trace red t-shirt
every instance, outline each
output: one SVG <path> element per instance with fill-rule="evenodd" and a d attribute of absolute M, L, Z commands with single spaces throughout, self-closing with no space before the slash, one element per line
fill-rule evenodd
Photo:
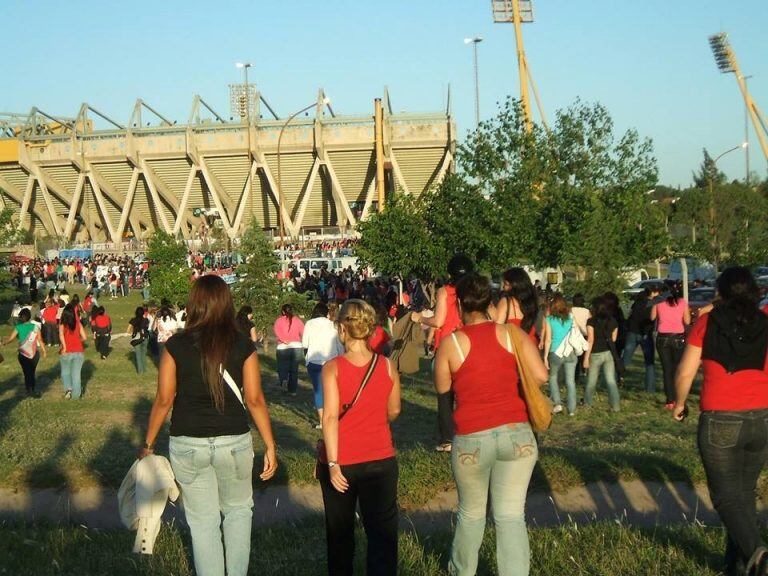
<path fill-rule="evenodd" d="M 434 347 L 436 351 L 439 348 L 441 341 L 452 334 L 456 330 L 462 326 L 462 322 L 459 314 L 455 287 L 451 285 L 445 285 L 446 298 L 446 305 L 447 309 L 444 323 L 442 327 L 436 329 L 434 337 Z"/>
<path fill-rule="evenodd" d="M 56 323 L 58 315 L 58 306 L 49 306 L 44 309 L 42 313 L 42 317 L 45 323 L 49 323 L 53 324 Z"/>
<path fill-rule="evenodd" d="M 701 410 L 738 411 L 768 408 L 768 354 L 763 370 L 744 370 L 729 374 L 722 365 L 712 360 L 702 359 L 704 377 L 701 393 Z M 692 346 L 703 348 L 704 341 L 709 315 L 705 314 L 699 318 L 689 334 L 687 341 Z"/>
<path fill-rule="evenodd" d="M 390 337 L 386 331 L 380 326 L 376 326 L 374 332 L 368 340 L 368 345 L 373 352 L 377 354 L 383 354 L 384 346 L 390 341 Z"/>
<path fill-rule="evenodd" d="M 768 315 L 768 304 L 766 304 L 762 309 L 763 312 Z"/>
<path fill-rule="evenodd" d="M 95 318 L 93 322 L 93 326 L 97 328 L 108 328 L 111 323 L 110 317 L 106 314 L 101 314 Z"/>
<path fill-rule="evenodd" d="M 77 325 L 74 331 L 70 331 L 66 326 L 63 327 L 64 337 L 64 343 L 67 353 L 83 352 L 84 350 L 83 342 L 80 337 L 80 329 Z"/>
<path fill-rule="evenodd" d="M 456 408 L 454 412 L 454 421 L 457 434 L 464 435 L 494 428 L 506 424 L 528 422 L 527 407 L 519 392 L 519 381 L 516 357 L 499 344 L 496 334 L 497 323 L 492 321 L 464 327 L 460 330 L 469 337 L 471 350 L 459 369 L 453 376 L 453 387 L 456 397 Z"/>
<path fill-rule="evenodd" d="M 338 464 L 347 465 L 386 459 L 395 455 L 388 418 L 387 405 L 393 382 L 389 375 L 387 359 L 380 357 L 374 372 L 358 400 L 339 423 L 338 446 Z M 341 413 L 344 404 L 351 403 L 368 369 L 368 365 L 356 366 L 342 356 L 337 358 L 337 378 L 340 400 L 339 409 Z"/>

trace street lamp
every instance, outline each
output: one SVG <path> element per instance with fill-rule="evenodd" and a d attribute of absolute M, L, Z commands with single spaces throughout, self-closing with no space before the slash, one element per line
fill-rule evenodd
<path fill-rule="evenodd" d="M 715 205 L 713 180 L 717 172 L 717 162 L 726 155 L 740 149 L 747 149 L 747 141 L 743 143 L 727 150 L 716 157 L 713 161 L 712 169 L 708 175 L 709 201 L 710 234 L 711 238 L 711 245 L 713 249 L 712 254 L 718 259 L 715 263 L 716 269 L 719 262 L 719 258 L 715 253 L 717 246 L 717 230 L 715 224 Z"/>
<path fill-rule="evenodd" d="M 478 56 L 478 44 L 484 40 L 480 35 L 472 38 L 465 38 L 463 42 L 467 45 L 472 43 L 473 47 L 474 72 L 475 90 L 475 105 L 476 127 L 479 127 L 480 119 L 479 88 Z"/>
<path fill-rule="evenodd" d="M 243 69 L 244 73 L 245 111 L 245 115 L 247 127 L 247 135 L 248 183 L 248 196 L 250 200 L 251 208 L 251 217 L 253 221 L 255 213 L 255 199 L 253 196 L 253 184 L 251 175 L 252 171 L 253 161 L 251 147 L 251 119 L 250 112 L 251 104 L 250 91 L 248 79 L 248 71 L 252 64 L 247 62 L 235 62 L 235 68 Z"/>
<path fill-rule="evenodd" d="M 318 101 L 313 103 L 299 110 L 290 116 L 283 124 L 279 133 L 277 149 L 277 169 L 278 207 L 278 214 L 280 239 L 281 259 L 284 245 L 284 237 L 285 233 L 283 216 L 284 204 L 284 200 L 281 176 L 281 145 L 284 132 L 286 128 L 294 118 L 303 113 L 318 105 Z M 331 102 L 329 98 L 325 97 L 322 100 L 322 105 L 329 105 Z"/>
<path fill-rule="evenodd" d="M 745 159 L 745 172 L 746 170 L 745 182 L 748 187 L 750 183 L 750 164 L 749 133 L 749 107 L 745 102 L 745 137 L 744 141 Z M 748 80 L 754 77 L 752 75 L 742 76 L 747 93 L 748 91 Z"/>

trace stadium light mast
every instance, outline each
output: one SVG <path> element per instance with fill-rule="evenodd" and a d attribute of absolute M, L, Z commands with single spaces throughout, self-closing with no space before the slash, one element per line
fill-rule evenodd
<path fill-rule="evenodd" d="M 520 97 L 524 112 L 526 129 L 529 133 L 532 128 L 532 117 L 531 106 L 528 88 L 530 83 L 543 124 L 547 128 L 546 120 L 537 89 L 532 77 L 525 52 L 522 31 L 522 24 L 534 22 L 533 4 L 532 0 L 491 0 L 494 23 L 510 23 L 514 24 L 519 73 Z"/>
<path fill-rule="evenodd" d="M 480 119 L 479 87 L 478 49 L 478 44 L 484 40 L 480 35 L 472 38 L 465 38 L 464 41 L 465 45 L 473 44 L 474 81 L 475 85 L 475 106 L 476 128 L 479 127 Z"/>
<path fill-rule="evenodd" d="M 233 113 L 237 112 L 246 124 L 247 131 L 248 187 L 248 196 L 250 200 L 251 208 L 251 218 L 255 219 L 255 203 L 253 181 L 253 165 L 254 161 L 252 153 L 251 135 L 252 121 L 251 110 L 254 106 L 256 99 L 255 86 L 252 88 L 248 80 L 248 70 L 253 65 L 249 62 L 236 62 L 235 67 L 244 71 L 244 83 L 241 85 L 230 85 L 230 91 L 231 109 Z"/>
<path fill-rule="evenodd" d="M 709 41 L 717 66 L 721 73 L 733 73 L 736 79 L 759 141 L 764 157 L 768 162 L 768 122 L 762 112 L 752 98 L 748 90 L 746 79 L 741 71 L 735 54 L 729 42 L 727 33 L 722 32 L 709 37 Z"/>

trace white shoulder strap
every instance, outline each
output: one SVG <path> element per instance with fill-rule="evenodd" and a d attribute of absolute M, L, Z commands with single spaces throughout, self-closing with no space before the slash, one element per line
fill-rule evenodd
<path fill-rule="evenodd" d="M 459 354 L 462 363 L 466 361 L 465 355 L 460 346 L 457 338 L 455 332 L 451 333 L 451 338 Z"/>
<path fill-rule="evenodd" d="M 221 372 L 224 380 L 226 382 L 230 389 L 237 398 L 245 410 L 245 405 L 240 390 L 232 377 L 227 370 L 220 367 Z"/>

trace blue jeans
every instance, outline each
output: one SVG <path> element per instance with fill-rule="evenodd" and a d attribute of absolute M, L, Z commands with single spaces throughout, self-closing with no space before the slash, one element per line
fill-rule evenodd
<path fill-rule="evenodd" d="M 313 387 L 315 408 L 319 410 L 323 408 L 323 389 L 321 375 L 323 365 L 312 363 L 307 363 L 307 371 Z"/>
<path fill-rule="evenodd" d="M 84 357 L 82 352 L 75 352 L 60 355 L 60 363 L 61 375 L 64 391 L 70 390 L 73 399 L 80 398 L 82 393 L 81 376 L 81 372 L 84 361 Z"/>
<path fill-rule="evenodd" d="M 245 576 L 248 570 L 253 506 L 252 475 L 254 455 L 251 437 L 248 433 L 241 435 L 204 438 L 177 436 L 171 436 L 169 446 L 170 460 L 173 471 L 181 490 L 186 519 L 191 531 L 195 569 L 198 576 L 224 576 L 226 571 L 226 576 Z"/>
<path fill-rule="evenodd" d="M 496 547 L 498 576 L 525 576 L 529 573 L 530 559 L 529 542 L 524 513 L 527 490 L 538 455 L 537 444 L 529 423 L 505 425 L 471 434 L 454 436 L 451 457 L 452 468 L 459 496 L 458 520 L 449 563 L 449 573 L 459 576 L 473 576 L 477 571 L 478 553 L 483 539 L 486 522 L 487 497 L 490 491 L 497 543 Z"/>
<path fill-rule="evenodd" d="M 622 357 L 625 367 L 628 367 L 638 346 L 642 349 L 645 369 L 645 390 L 650 393 L 655 393 L 655 349 L 652 334 L 645 335 L 633 332 L 627 332 L 626 338 L 626 342 Z"/>
<path fill-rule="evenodd" d="M 591 353 L 588 371 L 587 384 L 585 394 L 585 404 L 591 406 L 593 402 L 593 396 L 596 386 L 600 370 L 602 369 L 606 382 L 609 398 L 609 402 L 612 410 L 618 413 L 620 400 L 616 377 L 615 365 L 613 357 L 610 351 Z"/>
<path fill-rule="evenodd" d="M 554 352 L 550 352 L 548 359 L 549 363 L 549 382 L 550 396 L 554 405 L 560 405 L 562 404 L 558 381 L 559 368 L 564 367 L 565 380 L 567 391 L 567 409 L 569 413 L 574 413 L 576 408 L 576 395 L 575 374 L 578 358 L 573 353 L 566 357 L 562 358 L 558 357 Z"/>

